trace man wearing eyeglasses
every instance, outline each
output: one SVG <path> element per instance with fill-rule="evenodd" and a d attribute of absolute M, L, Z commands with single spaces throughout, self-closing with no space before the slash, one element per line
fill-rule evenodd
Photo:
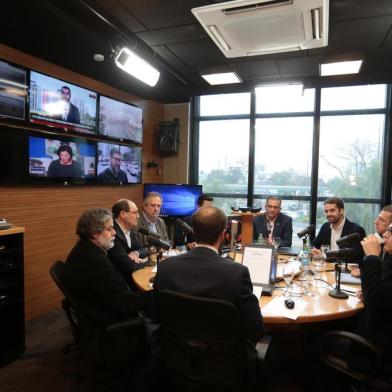
<path fill-rule="evenodd" d="M 121 153 L 118 148 L 112 148 L 110 151 L 110 166 L 97 176 L 97 180 L 102 183 L 109 184 L 128 184 L 128 180 L 127 175 L 120 167 L 122 159 Z"/>
<path fill-rule="evenodd" d="M 281 240 L 280 247 L 291 247 L 293 230 L 292 227 L 292 218 L 289 216 L 281 213 L 281 199 L 275 196 L 271 196 L 267 198 L 265 205 L 266 214 L 255 216 L 253 223 L 253 233 L 254 241 L 257 241 L 260 235 L 261 234 L 267 244 L 272 244 L 273 240 L 273 237 L 279 237 Z"/>
<path fill-rule="evenodd" d="M 107 252 L 110 260 L 120 273 L 128 285 L 132 288 L 134 288 L 133 281 L 131 275 L 135 270 L 142 267 L 141 260 L 147 256 L 147 249 L 140 243 L 138 235 L 134 229 L 137 227 L 139 218 L 138 209 L 135 203 L 130 200 L 124 199 L 120 199 L 113 205 L 112 210 L 114 222 L 115 238 L 113 247 Z"/>
<path fill-rule="evenodd" d="M 375 344 L 383 353 L 386 365 L 390 370 L 392 367 L 392 336 L 391 332 L 392 328 L 392 223 L 383 234 L 384 248 L 385 255 L 382 261 L 381 254 L 381 247 L 379 239 L 375 235 L 371 235 L 363 239 L 361 243 L 365 256 L 360 264 L 362 293 L 362 298 L 364 303 L 365 309 L 360 320 L 359 329 L 359 333 L 367 338 Z"/>

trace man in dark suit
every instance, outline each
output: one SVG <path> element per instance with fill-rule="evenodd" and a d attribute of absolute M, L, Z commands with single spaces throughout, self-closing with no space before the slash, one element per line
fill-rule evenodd
<path fill-rule="evenodd" d="M 349 247 L 355 249 L 355 259 L 351 261 L 360 261 L 363 257 L 363 250 L 360 242 L 366 235 L 365 230 L 360 226 L 348 220 L 344 214 L 344 203 L 342 199 L 335 197 L 327 199 L 324 203 L 324 211 L 328 221 L 322 225 L 316 237 L 312 243 L 313 248 L 311 253 L 315 254 L 320 253 L 321 245 L 329 245 L 331 250 L 335 250 L 339 249 L 336 243 L 337 240 L 352 233 L 357 233 L 360 235 L 360 239 L 351 241 Z"/>
<path fill-rule="evenodd" d="M 380 242 L 376 235 L 371 235 L 363 239 L 361 243 L 365 254 L 364 260 L 359 263 L 359 267 L 361 272 L 361 285 L 362 289 L 361 298 L 364 303 L 364 311 L 361 316 L 359 322 L 358 333 L 372 341 L 381 351 L 383 355 L 385 372 L 390 375 L 392 371 L 392 336 L 391 332 L 392 328 L 392 224 L 390 224 L 383 235 L 385 257 L 381 257 L 382 252 Z"/>
<path fill-rule="evenodd" d="M 161 194 L 154 192 L 149 192 L 145 197 L 143 203 L 143 210 L 138 223 L 139 227 L 149 230 L 158 234 L 163 241 L 169 242 L 169 238 L 167 232 L 165 223 L 162 218 L 159 217 L 160 210 L 163 202 Z M 147 240 L 147 236 L 139 234 L 140 243 L 144 246 L 148 246 Z"/>
<path fill-rule="evenodd" d="M 218 251 L 224 239 L 227 222 L 227 218 L 223 212 L 215 207 L 205 207 L 196 211 L 192 217 L 192 221 L 195 239 L 197 246 L 186 254 L 169 258 L 160 264 L 154 281 L 153 306 L 155 320 L 159 322 L 159 300 L 161 291 L 167 289 L 190 295 L 225 300 L 235 305 L 241 315 L 245 336 L 256 344 L 264 334 L 263 321 L 258 301 L 254 293 L 248 269 L 239 263 L 233 262 L 219 256 Z"/>
<path fill-rule="evenodd" d="M 63 111 L 60 115 L 56 115 L 56 118 L 68 122 L 75 124 L 80 124 L 80 115 L 79 110 L 75 105 L 71 103 L 71 91 L 69 87 L 67 86 L 62 86 L 60 91 L 61 93 L 61 98 L 63 102 L 64 106 L 63 107 Z"/>
<path fill-rule="evenodd" d="M 147 307 L 149 295 L 145 293 L 137 293 L 131 291 L 119 273 L 109 260 L 106 252 L 114 246 L 115 232 L 113 225 L 112 215 L 109 210 L 97 208 L 86 211 L 78 220 L 76 231 L 80 239 L 71 251 L 67 258 L 64 269 L 64 281 L 66 286 L 78 303 L 83 313 L 94 322 L 102 326 L 137 315 L 139 311 Z"/>
<path fill-rule="evenodd" d="M 116 233 L 113 247 L 108 252 L 109 259 L 121 274 L 124 279 L 131 288 L 134 289 L 134 285 L 132 277 L 132 272 L 143 267 L 141 260 L 147 256 L 147 249 L 141 245 L 136 230 L 139 216 L 137 207 L 135 203 L 126 199 L 121 199 L 113 205 L 112 210 L 114 221 L 114 228 Z"/>
<path fill-rule="evenodd" d="M 291 247 L 293 230 L 292 227 L 292 218 L 287 215 L 281 213 L 281 199 L 274 196 L 272 196 L 267 198 L 265 205 L 265 214 L 256 216 L 253 221 L 253 233 L 254 241 L 257 241 L 260 235 L 261 234 L 267 244 L 272 244 L 274 236 L 281 238 L 280 247 Z"/>
<path fill-rule="evenodd" d="M 175 227 L 175 236 L 174 245 L 177 246 L 182 245 L 186 245 L 187 249 L 193 249 L 196 245 L 194 238 L 193 233 L 185 234 L 182 226 L 176 222 Z M 197 200 L 197 204 L 198 208 L 205 207 L 213 205 L 213 198 L 205 194 L 201 194 Z M 182 220 L 192 228 L 192 215 L 187 215 Z"/>

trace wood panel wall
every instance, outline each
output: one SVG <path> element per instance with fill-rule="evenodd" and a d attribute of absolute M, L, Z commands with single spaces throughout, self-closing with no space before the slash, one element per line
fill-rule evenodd
<path fill-rule="evenodd" d="M 86 208 L 101 207 L 110 208 L 115 201 L 121 198 L 128 198 L 134 200 L 140 207 L 142 200 L 143 185 L 117 186 L 31 186 L 9 187 L 0 185 L 0 217 L 6 217 L 12 224 L 25 227 L 25 299 L 26 319 L 34 318 L 60 307 L 61 295 L 50 278 L 49 269 L 54 261 L 65 258 L 77 239 L 74 233 L 77 219 Z M 15 50 L 0 44 L 0 58 L 22 65 L 28 68 L 54 76 L 121 100 L 138 105 L 144 109 L 143 165 L 142 182 L 162 182 L 162 169 L 149 169 L 146 164 L 150 160 L 158 161 L 160 168 L 162 168 L 162 159 L 159 154 L 155 141 L 158 140 L 159 122 L 163 120 L 163 105 L 157 102 L 144 100 L 82 75 Z"/>

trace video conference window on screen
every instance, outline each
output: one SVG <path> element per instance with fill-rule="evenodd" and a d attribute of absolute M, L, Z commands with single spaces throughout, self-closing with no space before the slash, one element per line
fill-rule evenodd
<path fill-rule="evenodd" d="M 35 179 L 45 178 L 68 179 L 72 182 L 92 182 L 114 184 L 124 184 L 141 183 L 142 146 L 124 145 L 120 143 L 143 143 L 143 110 L 137 106 L 116 100 L 62 80 L 0 60 L 0 118 L 29 122 L 43 128 L 44 134 L 35 136 L 41 129 L 26 134 L 26 146 L 20 146 L 22 150 L 28 151 L 28 178 Z M 89 135 L 100 135 L 101 143 L 71 136 L 64 136 L 70 132 Z M 48 136 L 44 133 L 48 127 L 65 132 Z"/>

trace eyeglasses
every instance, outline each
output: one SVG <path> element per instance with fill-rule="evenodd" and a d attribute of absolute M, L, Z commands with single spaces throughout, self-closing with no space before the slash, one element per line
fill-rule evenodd
<path fill-rule="evenodd" d="M 118 157 L 113 157 L 115 156 L 111 157 L 113 159 L 117 161 L 121 161 L 122 159 Z"/>

